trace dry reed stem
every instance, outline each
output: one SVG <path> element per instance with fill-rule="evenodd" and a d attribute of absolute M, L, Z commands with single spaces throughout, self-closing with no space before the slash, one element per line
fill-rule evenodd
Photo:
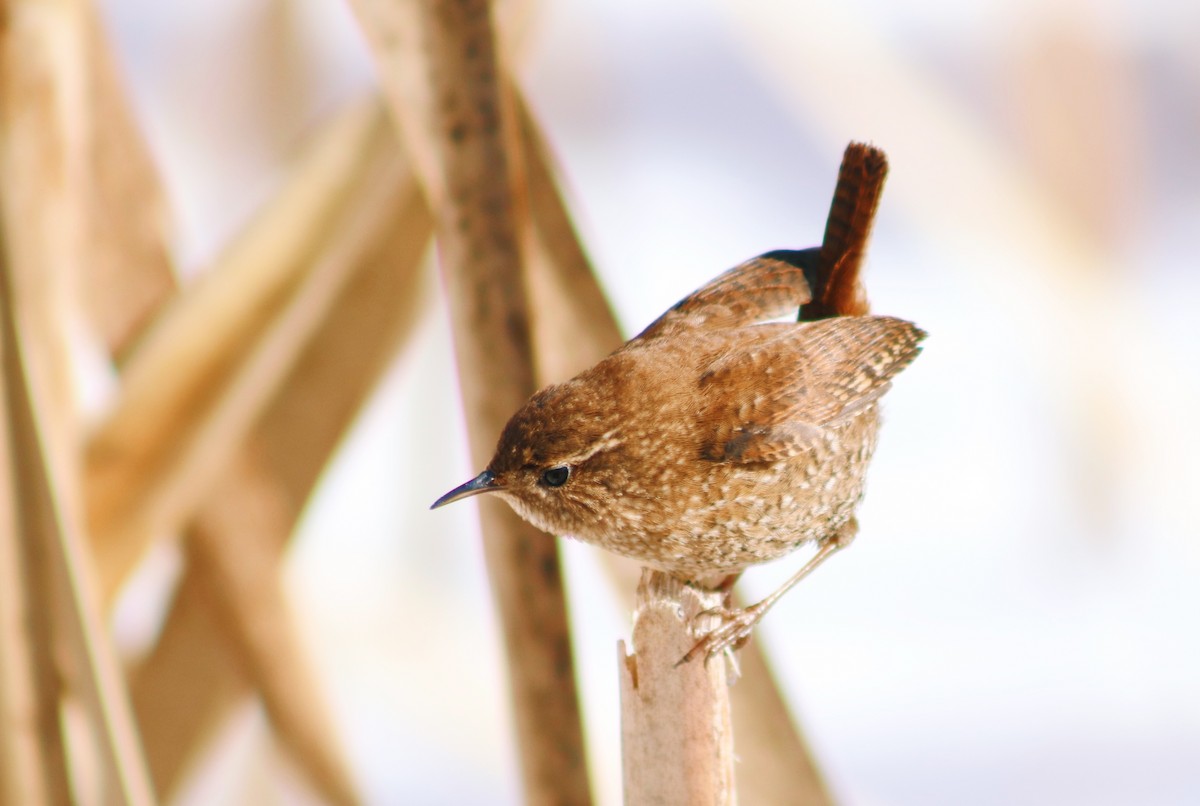
<path fill-rule="evenodd" d="M 504 76 L 503 90 L 516 113 L 511 135 L 526 177 L 520 200 L 528 205 L 530 214 L 518 218 L 531 302 L 529 316 L 533 330 L 539 383 L 565 379 L 611 352 L 622 340 L 606 300 L 594 277 L 553 178 L 549 156 L 519 88 Z M 445 197 L 444 181 L 438 166 L 431 92 L 425 76 L 427 68 L 420 37 L 416 3 L 391 0 L 353 0 L 355 8 L 370 45 L 397 129 L 428 198 L 435 201 Z M 505 9 L 509 29 L 523 30 L 526 9 L 510 2 Z M 586 331 L 583 339 L 555 338 L 556 329 L 569 323 L 571 328 Z M 506 51 L 520 50 L 510 41 Z"/>
<path fill-rule="evenodd" d="M 129 674 L 130 699 L 143 743 L 150 775 L 160 800 L 171 801 L 183 778 L 204 747 L 204 743 L 229 716 L 231 709 L 253 693 L 234 650 L 221 631 L 223 626 L 214 612 L 212 587 L 203 575 L 188 567 L 175 592 L 175 596 L 160 635 L 149 655 Z"/>
<path fill-rule="evenodd" d="M 72 269 L 78 244 L 79 200 L 68 181 L 76 176 L 78 149 L 82 136 L 73 24 L 78 12 L 70 3 L 41 13 L 36 3 L 12 2 L 3 7 L 4 24 L 0 31 L 0 235 L 0 269 L 5 287 L 0 292 L 5 332 L 0 338 L 4 375 L 0 404 L 4 410 L 3 432 L 6 517 L 0 542 L 4 591 L 0 596 L 4 671 L 0 673 L 0 798 L 4 804 L 69 803 L 69 763 L 58 717 L 64 684 L 54 656 L 55 604 L 52 599 L 50 546 L 30 532 L 42 511 L 28 496 L 32 468 L 16 462 L 28 450 L 29 434 L 16 423 L 23 413 L 24 370 L 17 364 L 13 294 L 20 294 L 24 327 L 32 342 L 37 385 L 54 408 L 41 414 L 62 429 L 53 448 L 65 465 L 73 439 L 74 417 L 61 330 L 54 326 L 65 282 Z"/>
<path fill-rule="evenodd" d="M 73 513 L 79 506 L 76 472 L 78 422 L 64 321 L 76 277 L 87 256 L 82 227 L 86 181 L 83 163 L 88 130 L 87 110 L 83 102 L 83 4 L 78 0 L 49 3 L 18 0 L 5 4 L 0 32 L 0 174 L 3 178 L 3 208 L 13 291 L 21 300 L 19 329 L 29 352 L 28 370 L 45 407 L 38 415 L 47 426 L 44 437 L 64 485 L 59 491 L 64 506 Z"/>
<path fill-rule="evenodd" d="M 74 795 L 93 796 L 82 773 L 95 767 L 109 801 L 147 803 L 149 790 L 117 672 L 91 592 L 78 540 L 77 436 L 75 406 L 64 327 L 72 282 L 90 254 L 84 225 L 90 184 L 86 163 L 92 121 L 84 92 L 92 41 L 88 38 L 89 10 L 82 2 L 16 2 L 6 5 L 0 59 L 0 157 L 7 263 L 5 270 L 6 367 L 13 488 L 19 490 L 16 516 L 26 563 L 24 608 L 42 628 L 32 632 L 40 695 L 44 737 L 52 747 L 42 758 L 45 778 L 53 784 L 41 794 L 57 801 L 72 779 L 84 789 Z M 70 761 L 63 759 L 62 709 L 72 702 L 66 697 L 79 697 L 83 728 L 71 735 Z"/>
<path fill-rule="evenodd" d="M 333 262 L 315 265 L 305 274 L 317 244 L 328 235 L 332 212 L 343 204 L 354 177 L 364 170 L 372 145 L 388 135 L 375 105 L 363 104 L 350 111 L 315 147 L 316 157 L 303 163 L 310 169 L 264 214 L 278 219 L 272 226 L 255 227 L 233 246 L 219 266 L 157 320 L 127 364 L 117 405 L 89 439 L 86 455 L 88 516 L 104 600 L 109 603 L 154 536 L 175 532 L 192 512 L 271 395 L 305 338 L 323 313 L 332 292 L 344 281 L 346 265 Z M 244 340 L 266 321 L 274 321 L 275 334 L 244 355 Z"/>
<path fill-rule="evenodd" d="M 700 614 L 721 606 L 724 593 L 696 589 L 663 572 L 644 569 L 637 591 L 632 638 L 634 654 L 627 654 L 623 641 L 619 647 L 624 798 L 627 804 L 735 804 L 733 740 L 725 659 L 678 664 L 715 617 Z"/>
<path fill-rule="evenodd" d="M 62 683 L 53 658 L 52 609 L 39 599 L 37 591 L 46 589 L 46 547 L 41 540 L 27 538 L 32 501 L 27 499 L 28 468 L 18 467 L 14 461 L 28 436 L 15 433 L 13 398 L 19 398 L 21 390 L 13 388 L 14 381 L 23 384 L 23 370 L 15 362 L 16 345 L 7 333 L 14 330 L 7 310 L 0 310 L 0 357 L 3 361 L 0 401 L 0 447 L 4 448 L 0 465 L 0 587 L 0 646 L 3 650 L 3 661 L 0 665 L 0 804 L 6 806 L 65 804 L 70 802 L 68 763 L 58 717 Z M 0 236 L 0 304 L 9 309 L 7 242 Z M 26 408 L 18 399 L 18 409 Z"/>
<path fill-rule="evenodd" d="M 59 777 L 65 778 L 66 764 L 62 754 L 62 742 L 56 723 L 38 717 L 43 703 L 56 706 L 57 696 L 43 697 L 39 681 L 39 658 L 45 663 L 45 652 L 38 653 L 37 634 L 45 629 L 26 604 L 31 598 L 26 590 L 32 581 L 25 572 L 16 517 L 15 493 L 8 461 L 0 462 L 0 617 L 0 655 L 4 660 L 0 665 L 0 806 L 38 805 L 55 801 L 50 795 Z M 7 433 L 7 411 L 0 409 L 0 417 L 6 418 L 0 431 L 0 447 L 6 457 L 10 454 Z M 55 733 L 43 738 L 43 726 L 54 729 Z"/>
<path fill-rule="evenodd" d="M 487 0 L 450 1 L 422 4 L 420 18 L 432 92 L 432 105 L 419 120 L 432 122 L 437 142 L 438 176 L 445 195 L 436 207 L 438 244 L 455 334 L 455 345 L 473 460 L 480 467 L 489 460 L 495 438 L 510 415 L 533 391 L 534 373 L 514 204 L 514 181 L 505 144 L 503 101 L 491 19 Z M 510 686 L 526 801 L 533 803 L 587 803 L 590 796 L 557 544 L 554 539 L 531 527 L 498 500 L 480 504 L 485 556 L 507 650 Z"/>
<path fill-rule="evenodd" d="M 432 87 L 428 79 L 428 61 L 422 36 L 419 15 L 420 3 L 415 0 L 351 0 L 350 4 L 358 19 L 376 65 L 378 75 L 404 150 L 415 170 L 431 206 L 438 207 L 445 194 L 443 178 L 438 168 L 439 160 L 435 129 L 430 118 L 433 107 Z M 493 6 L 493 19 L 500 36 L 500 62 L 521 57 L 534 8 L 532 0 L 501 0 Z"/>
<path fill-rule="evenodd" d="M 186 543 L 191 561 L 157 645 L 133 679 L 134 700 L 159 791 L 172 792 L 188 760 L 211 729 L 255 685 L 263 694 L 269 715 L 283 726 L 290 721 L 280 710 L 298 705 L 287 700 L 287 650 L 277 659 L 247 625 L 262 622 L 262 609 L 275 596 L 256 593 L 257 584 L 278 585 L 267 572 L 277 570 L 282 549 L 323 466 L 391 356 L 413 328 L 423 299 L 417 270 L 432 224 L 416 189 L 396 178 L 394 199 L 381 205 L 373 236 L 358 257 L 358 268 L 250 440 L 253 451 L 239 463 L 238 477 L 247 489 L 231 500 L 215 494 L 200 513 Z M 252 537 L 238 528 L 234 507 L 243 496 L 261 496 L 265 503 L 248 500 L 245 505 L 267 514 Z M 236 663 L 212 663 L 213 657 L 237 657 Z M 182 689 L 191 693 L 185 700 L 172 695 Z M 396 175 L 385 168 L 380 175 Z"/>
<path fill-rule="evenodd" d="M 51 767 L 42 757 L 46 746 L 41 742 L 38 717 L 36 643 L 34 639 L 35 622 L 27 608 L 27 578 L 23 571 L 16 507 L 17 496 L 12 477 L 10 463 L 7 459 L 0 461 L 0 655 L 4 660 L 0 665 L 0 806 L 27 804 L 39 805 L 48 801 L 44 771 Z M 0 394 L 0 456 L 10 457 L 7 408 Z M 60 742 L 56 740 L 57 765 L 63 767 Z M 0 342 L 0 352 L 8 348 Z"/>
<path fill-rule="evenodd" d="M 150 804 L 153 800 L 117 664 L 110 650 L 82 556 L 82 543 L 64 521 L 55 480 L 54 459 L 48 454 L 39 412 L 46 408 L 31 383 L 26 368 L 30 352 L 18 332 L 18 306 L 22 298 L 14 293 L 8 265 L 0 265 L 0 317 L 3 321 L 3 379 L 12 486 L 15 500 L 21 574 L 25 596 L 23 607 L 31 623 L 27 638 L 34 648 L 37 709 L 42 752 L 38 753 L 45 785 L 42 795 L 50 802 L 70 801 L 71 765 L 65 754 L 59 721 L 63 696 L 69 692 L 79 696 L 84 704 L 100 763 L 106 802 L 126 804 Z"/>

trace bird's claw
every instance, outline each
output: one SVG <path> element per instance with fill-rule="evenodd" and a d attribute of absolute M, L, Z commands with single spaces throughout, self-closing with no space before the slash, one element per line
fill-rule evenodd
<path fill-rule="evenodd" d="M 741 649 L 749 639 L 753 629 L 763 615 L 763 610 L 756 605 L 741 609 L 737 608 L 717 607 L 701 612 L 696 618 L 715 617 L 720 619 L 720 623 L 712 630 L 704 634 L 692 648 L 676 665 L 681 665 L 701 657 L 706 660 L 720 654 L 727 653 L 732 659 L 732 652 Z"/>

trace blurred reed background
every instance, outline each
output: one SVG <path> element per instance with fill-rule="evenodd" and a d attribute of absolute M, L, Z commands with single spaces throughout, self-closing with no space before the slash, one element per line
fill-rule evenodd
<path fill-rule="evenodd" d="M 1200 427 L 1197 245 L 1200 221 L 1200 7 L 1176 3 L 622 2 L 511 2 L 499 11 L 504 51 L 555 159 L 575 223 L 626 336 L 717 272 L 764 250 L 818 244 L 842 149 L 851 138 L 883 147 L 892 162 L 865 277 L 874 310 L 912 319 L 931 334 L 925 353 L 891 393 L 856 545 L 785 598 L 756 633 L 836 799 L 849 804 L 1175 804 L 1200 801 Z M 515 803 L 521 799 L 500 645 L 472 505 L 428 512 L 430 501 L 477 471 L 468 460 L 446 306 L 428 245 L 429 221 L 377 101 L 375 62 L 359 25 L 385 3 L 296 0 L 229 2 L 105 0 L 93 31 L 87 3 L 10 1 L 5 8 L 3 182 L 7 317 L 22 335 L 30 394 L 23 394 L 5 333 L 9 456 L 0 516 L 96 568 L 79 601 L 51 618 L 94 669 L 65 720 L 76 757 L 122 766 L 90 746 L 83 713 L 128 681 L 151 772 L 175 803 L 306 803 L 334 797 L 371 803 Z M 599 804 L 621 801 L 615 640 L 628 632 L 628 615 L 589 547 L 563 543 L 593 788 Z M 13 670 L 37 651 L 19 639 L 20 602 L 65 595 L 61 567 L 19 553 L 0 541 L 1 677 L 8 701 L 29 686 Z M 0 748 L 0 775 L 13 782 L 29 757 L 14 729 Z M 790 561 L 746 574 L 750 596 L 765 594 L 795 567 Z M 544 339 L 573 343 L 577 320 L 534 312 Z M 138 741 L 118 713 L 106 722 L 115 747 L 137 757 Z M 148 510 L 128 498 L 132 477 L 163 479 Z M 32 466 L 38 421 L 49 471 Z M 264 677 L 279 684 L 270 697 L 248 696 Z M 104 775 L 83 763 L 79 792 Z M 57 504 L 47 500 L 44 479 L 58 479 Z"/>

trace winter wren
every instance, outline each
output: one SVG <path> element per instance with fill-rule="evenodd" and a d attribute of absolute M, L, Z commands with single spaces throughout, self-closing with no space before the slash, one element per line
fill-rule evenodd
<path fill-rule="evenodd" d="M 893 377 L 916 357 L 924 333 L 907 321 L 883 316 L 834 317 L 814 322 L 763 322 L 794 311 L 811 298 L 802 263 L 813 251 L 768 253 L 738 266 L 683 300 L 620 349 L 573 379 L 538 391 L 507 423 L 488 469 L 436 501 L 435 507 L 479 493 L 496 492 L 523 517 L 548 532 L 575 537 L 690 580 L 737 573 L 752 564 L 774 559 L 811 540 L 835 546 L 849 539 L 878 427 L 877 405 Z"/>
<path fill-rule="evenodd" d="M 724 622 L 688 655 L 711 654 L 743 641 L 759 618 L 788 588 L 853 537 L 866 469 L 876 444 L 879 401 L 895 376 L 915 358 L 925 334 L 909 322 L 887 316 L 834 316 L 806 322 L 802 305 L 817 305 L 829 278 L 821 276 L 821 249 L 769 252 L 737 266 L 685 298 L 618 350 L 571 380 L 539 390 L 506 424 L 488 469 L 435 501 L 434 508 L 479 493 L 494 492 L 531 523 L 553 534 L 573 536 L 677 576 L 707 584 L 788 553 L 811 540 L 819 548 L 813 559 L 781 589 L 749 609 L 726 612 Z M 801 308 L 801 321 L 771 321 L 789 314 L 793 320 Z"/>

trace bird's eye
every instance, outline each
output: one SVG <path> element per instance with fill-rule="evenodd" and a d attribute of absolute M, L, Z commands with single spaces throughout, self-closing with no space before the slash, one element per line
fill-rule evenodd
<path fill-rule="evenodd" d="M 563 465 L 553 467 L 548 469 L 543 472 L 541 479 L 544 484 L 550 487 L 559 487 L 567 482 L 570 472 L 570 467 Z"/>

